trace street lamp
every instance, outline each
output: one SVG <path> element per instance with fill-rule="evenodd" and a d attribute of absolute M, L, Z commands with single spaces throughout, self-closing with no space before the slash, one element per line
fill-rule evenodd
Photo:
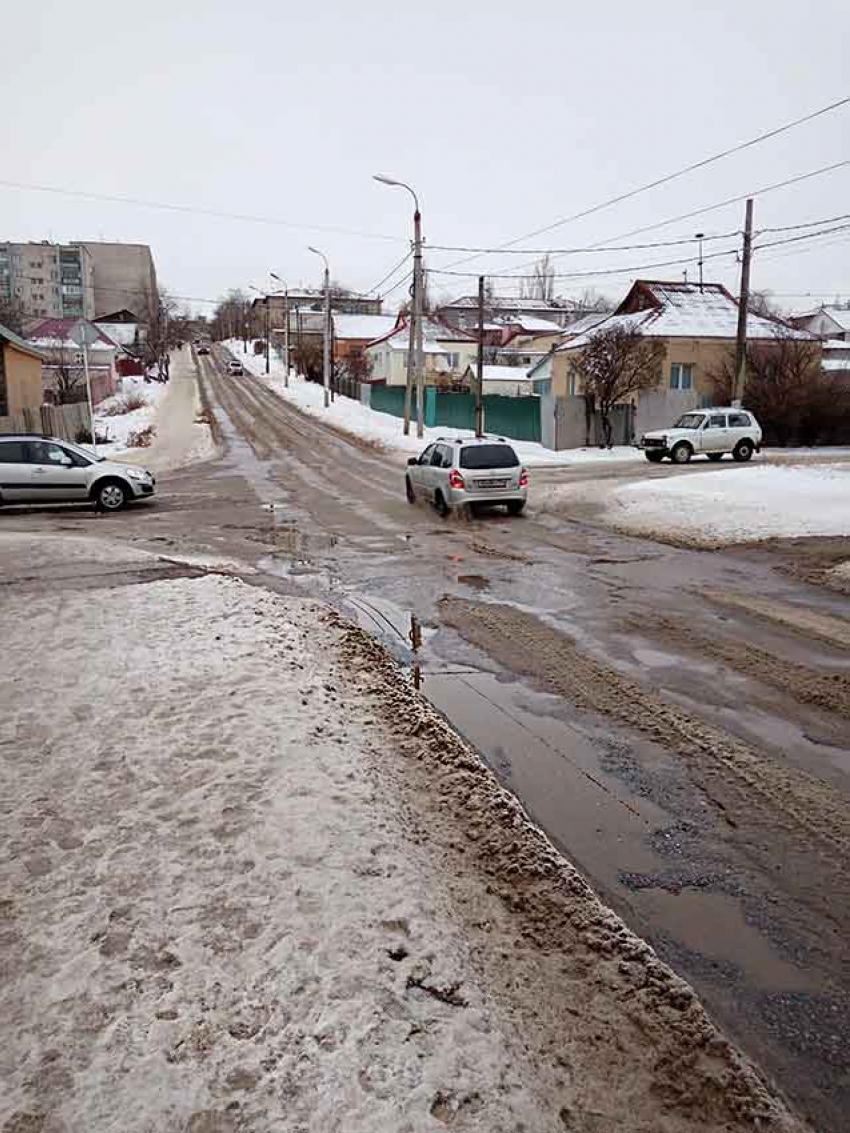
<path fill-rule="evenodd" d="M 249 285 L 249 288 L 262 296 L 264 300 L 265 312 L 265 370 L 267 376 L 270 372 L 270 297 L 267 291 L 262 291 L 253 285 Z"/>
<path fill-rule="evenodd" d="M 328 409 L 330 402 L 330 329 L 331 325 L 330 316 L 330 277 L 328 261 L 323 252 L 312 246 L 308 246 L 308 250 L 321 257 L 324 263 L 324 291 L 325 295 L 324 312 L 323 363 L 324 405 Z"/>
<path fill-rule="evenodd" d="M 414 202 L 414 256 L 412 310 L 410 324 L 407 375 L 404 410 L 404 434 L 408 436 L 410 429 L 410 413 L 411 391 L 415 374 L 417 394 L 417 437 L 422 438 L 424 434 L 424 362 L 422 324 L 422 301 L 423 287 L 421 217 L 417 195 L 410 185 L 383 174 L 374 174 L 373 179 L 389 186 L 402 187 L 410 193 Z"/>
<path fill-rule="evenodd" d="M 290 357 L 289 334 L 289 322 L 288 285 L 275 273 L 270 271 L 270 277 L 282 285 L 284 296 L 284 344 L 285 366 L 285 387 L 289 386 Z"/>
<path fill-rule="evenodd" d="M 704 233 L 699 232 L 695 234 L 695 239 L 699 240 L 699 258 L 698 262 L 699 268 L 699 283 L 700 293 L 703 293 L 703 245 Z"/>

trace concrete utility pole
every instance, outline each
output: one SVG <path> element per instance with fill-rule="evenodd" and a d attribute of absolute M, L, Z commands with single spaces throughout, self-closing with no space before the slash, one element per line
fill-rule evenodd
<path fill-rule="evenodd" d="M 285 368 L 285 386 L 289 387 L 290 365 L 290 348 L 289 335 L 290 331 L 289 322 L 290 316 L 288 298 L 288 286 L 276 273 L 270 272 L 271 278 L 283 285 L 284 303 L 284 346 Z"/>
<path fill-rule="evenodd" d="M 477 376 L 475 396 L 475 409 L 474 416 L 476 437 L 481 438 L 484 432 L 483 387 L 484 353 L 484 311 L 485 289 L 485 276 L 479 276 L 478 285 L 478 341 L 477 364 Z"/>
<path fill-rule="evenodd" d="M 270 372 L 270 331 L 271 327 L 270 304 L 270 296 L 266 292 L 265 299 L 265 372 L 268 376 Z"/>
<path fill-rule="evenodd" d="M 699 258 L 698 262 L 699 270 L 699 285 L 700 293 L 703 293 L 703 245 L 704 233 L 700 232 L 695 235 L 695 237 L 699 242 Z"/>
<path fill-rule="evenodd" d="M 735 407 L 739 407 L 744 397 L 746 377 L 747 317 L 752 246 L 753 200 L 749 198 L 746 202 L 745 227 L 743 237 L 743 251 L 737 328 L 735 364 L 732 403 Z"/>
<path fill-rule="evenodd" d="M 96 455 L 97 447 L 92 393 L 90 377 L 88 349 L 89 343 L 97 340 L 98 334 L 93 328 L 88 326 L 85 322 L 80 322 L 82 352 L 89 416 L 92 453 Z"/>
<path fill-rule="evenodd" d="M 324 263 L 324 322 L 323 345 L 323 373 L 324 395 L 324 407 L 328 409 L 330 402 L 331 339 L 330 281 L 329 264 L 323 252 L 309 245 L 309 250 L 321 257 Z"/>
<path fill-rule="evenodd" d="M 409 436 L 411 392 L 415 382 L 417 392 L 417 437 L 422 438 L 424 434 L 424 396 L 425 376 L 422 319 L 424 280 L 422 257 L 421 215 L 416 192 L 408 185 L 384 174 L 377 174 L 372 177 L 383 184 L 405 188 L 414 199 L 414 256 L 412 298 L 412 309 L 409 321 L 409 339 L 407 373 L 404 409 L 404 434 Z"/>

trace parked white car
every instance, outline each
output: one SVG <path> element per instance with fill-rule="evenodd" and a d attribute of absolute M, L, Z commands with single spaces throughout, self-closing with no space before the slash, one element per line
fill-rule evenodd
<path fill-rule="evenodd" d="M 244 375 L 244 369 L 242 364 L 239 360 L 231 359 L 227 363 L 227 371 L 230 376 L 240 376 Z"/>
<path fill-rule="evenodd" d="M 70 442 L 37 434 L 11 434 L 0 436 L 0 503 L 92 502 L 100 511 L 117 512 L 129 502 L 150 497 L 155 493 L 155 476 L 145 469 L 95 456 L 88 450 Z"/>
<path fill-rule="evenodd" d="M 693 456 L 703 454 L 713 461 L 720 461 L 725 453 L 730 453 L 736 461 L 747 462 L 754 453 L 760 451 L 762 440 L 762 430 L 752 413 L 743 409 L 717 407 L 692 411 L 682 415 L 672 428 L 647 432 L 641 439 L 640 445 L 649 461 L 656 463 L 668 457 L 676 464 L 686 464 Z"/>

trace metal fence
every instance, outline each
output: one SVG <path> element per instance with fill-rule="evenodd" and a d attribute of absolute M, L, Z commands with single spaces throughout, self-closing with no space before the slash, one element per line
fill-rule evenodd
<path fill-rule="evenodd" d="M 512 397 L 497 395 L 484 395 L 484 431 L 518 440 L 541 442 L 540 398 L 536 396 Z M 474 429 L 475 397 L 468 393 L 439 392 L 433 387 L 426 387 L 425 414 L 425 425 L 470 431 Z M 373 385 L 370 392 L 370 404 L 372 409 L 399 417 L 403 416 L 405 391 L 403 387 L 392 387 Z M 411 416 L 416 417 L 416 398 L 414 390 L 411 401 Z"/>

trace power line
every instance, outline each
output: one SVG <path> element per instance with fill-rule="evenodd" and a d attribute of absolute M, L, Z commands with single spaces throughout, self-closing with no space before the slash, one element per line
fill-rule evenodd
<path fill-rule="evenodd" d="M 850 95 L 815 111 L 767 132 L 689 165 L 679 170 L 627 191 L 567 217 L 555 221 L 504 243 L 498 250 L 504 250 L 533 237 L 594 214 L 611 206 L 668 183 L 717 161 L 761 143 L 850 103 Z M 453 267 L 477 258 L 479 254 L 446 266 Z"/>
<path fill-rule="evenodd" d="M 790 231 L 813 227 L 823 224 L 830 224 L 838 221 L 850 219 L 850 213 L 810 222 L 784 226 L 774 227 L 767 227 L 760 229 L 758 233 Z"/>
<path fill-rule="evenodd" d="M 365 294 L 373 292 L 378 292 L 381 287 L 410 259 L 412 252 L 408 251 L 396 265 L 375 285 L 367 290 Z"/>
<path fill-rule="evenodd" d="M 598 242 L 598 246 L 608 245 L 615 241 L 643 234 L 676 223 L 694 218 L 730 205 L 740 203 L 751 197 L 762 196 L 766 194 L 842 168 L 850 166 L 850 159 L 846 159 L 754 190 L 749 191 L 691 211 L 625 232 Z M 536 261 L 529 261 L 520 267 L 533 267 Z"/>
<path fill-rule="evenodd" d="M 394 285 L 384 292 L 382 299 L 386 299 L 391 294 L 409 280 L 413 274 L 412 269 Z"/>
<path fill-rule="evenodd" d="M 541 256 L 546 255 L 559 256 L 597 252 L 643 250 L 681 245 L 695 242 L 695 236 L 690 236 L 672 240 L 630 245 L 602 247 L 595 245 L 573 248 L 517 249 L 479 248 L 458 246 L 428 245 L 430 251 L 466 251 L 484 254 L 497 254 L 503 251 L 507 254 L 516 255 L 532 255 Z M 728 238 L 737 235 L 737 230 L 725 233 L 703 236 L 704 242 Z"/>
<path fill-rule="evenodd" d="M 146 208 L 232 220 L 278 226 L 304 231 L 312 231 L 399 243 L 404 242 L 403 238 L 379 233 L 371 233 L 335 226 L 308 224 L 260 215 L 235 213 L 201 207 L 149 200 L 127 196 L 106 194 L 5 180 L 0 180 L 0 188 L 15 189 L 73 197 L 108 203 L 129 204 Z"/>

